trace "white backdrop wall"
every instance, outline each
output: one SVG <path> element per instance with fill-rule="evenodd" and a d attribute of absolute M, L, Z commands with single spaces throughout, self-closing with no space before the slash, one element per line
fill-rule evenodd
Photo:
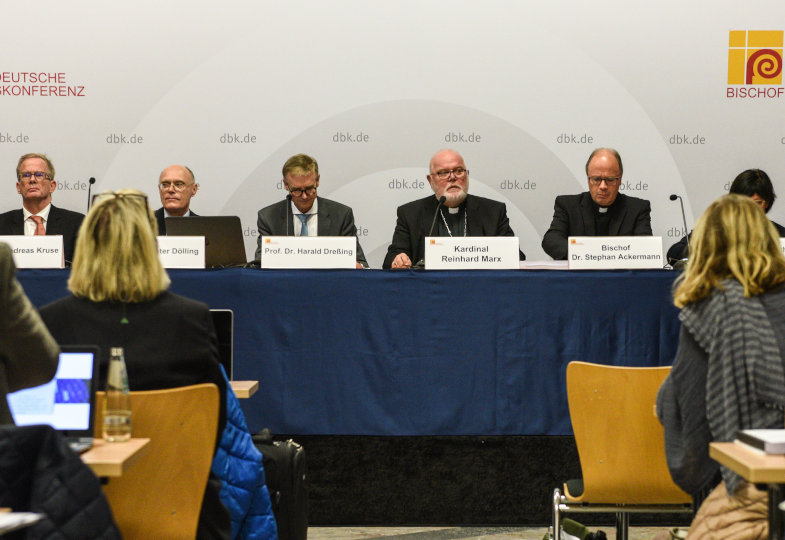
<path fill-rule="evenodd" d="M 284 197 L 279 171 L 286 158 L 301 151 L 318 158 L 321 172 L 320 194 L 353 206 L 361 241 L 372 267 L 380 267 L 394 228 L 396 206 L 431 193 L 425 178 L 430 155 L 447 146 L 462 152 L 470 170 L 470 192 L 506 202 L 512 226 L 528 259 L 546 259 L 539 243 L 551 220 L 555 195 L 587 190 L 583 167 L 590 150 L 601 145 L 617 147 L 624 160 L 623 192 L 651 200 L 654 232 L 668 244 L 683 234 L 680 209 L 667 195 L 683 194 L 689 226 L 710 202 L 725 191 L 736 173 L 755 166 L 766 170 L 785 197 L 785 99 L 782 76 L 729 85 L 730 31 L 773 30 L 780 43 L 772 58 L 781 67 L 785 4 L 780 0 L 691 2 L 439 0 L 224 1 L 6 2 L 0 24 L 3 61 L 0 70 L 0 160 L 7 179 L 0 191 L 0 212 L 20 206 L 13 170 L 21 153 L 44 152 L 55 162 L 59 187 L 53 198 L 58 206 L 85 211 L 88 177 L 96 177 L 95 191 L 131 186 L 149 193 L 152 207 L 160 207 L 156 185 L 159 172 L 173 162 L 191 166 L 201 187 L 191 206 L 199 214 L 232 214 L 241 216 L 249 259 L 256 248 L 256 210 Z M 769 215 L 776 221 L 785 221 L 785 202 L 779 202 Z M 755 98 L 729 97 L 729 90 L 750 89 Z"/>

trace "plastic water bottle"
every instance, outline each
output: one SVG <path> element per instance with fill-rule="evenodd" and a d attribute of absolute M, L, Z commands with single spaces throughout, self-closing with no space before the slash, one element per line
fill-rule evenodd
<path fill-rule="evenodd" d="M 122 442 L 131 439 L 131 412 L 129 386 L 123 348 L 115 347 L 111 350 L 104 405 L 103 439 L 108 442 Z"/>

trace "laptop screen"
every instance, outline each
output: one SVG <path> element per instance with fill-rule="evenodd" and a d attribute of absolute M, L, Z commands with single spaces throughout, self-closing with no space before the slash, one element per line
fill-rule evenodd
<path fill-rule="evenodd" d="M 241 222 L 238 216 L 190 216 L 186 217 L 169 217 L 165 218 L 167 236 L 205 236 L 205 263 L 207 267 L 243 266 L 247 262 Z"/>
<path fill-rule="evenodd" d="M 92 436 L 92 423 L 96 389 L 98 351 L 98 347 L 63 347 L 59 357 L 57 372 L 51 381 L 40 386 L 21 390 L 8 394 L 7 399 L 15 424 L 19 426 L 47 424 L 72 436 Z"/>

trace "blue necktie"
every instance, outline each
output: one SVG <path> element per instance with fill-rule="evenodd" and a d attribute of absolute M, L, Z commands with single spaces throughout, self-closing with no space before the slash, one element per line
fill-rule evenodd
<path fill-rule="evenodd" d="M 308 214 L 296 214 L 299 219 L 300 219 L 301 223 L 301 225 L 300 236 L 307 237 L 308 233 L 307 220 L 309 216 Z"/>

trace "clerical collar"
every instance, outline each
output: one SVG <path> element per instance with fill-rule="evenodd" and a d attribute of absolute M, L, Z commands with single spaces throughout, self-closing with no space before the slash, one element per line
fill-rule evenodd
<path fill-rule="evenodd" d="M 460 212 L 460 206 L 458 207 L 448 207 L 448 210 L 450 214 L 456 214 Z"/>
<path fill-rule="evenodd" d="M 591 198 L 591 203 L 597 211 L 600 214 L 604 214 L 608 212 L 616 203 L 618 200 L 618 196 L 617 198 L 611 205 L 604 207 L 599 205 L 592 199 Z"/>

